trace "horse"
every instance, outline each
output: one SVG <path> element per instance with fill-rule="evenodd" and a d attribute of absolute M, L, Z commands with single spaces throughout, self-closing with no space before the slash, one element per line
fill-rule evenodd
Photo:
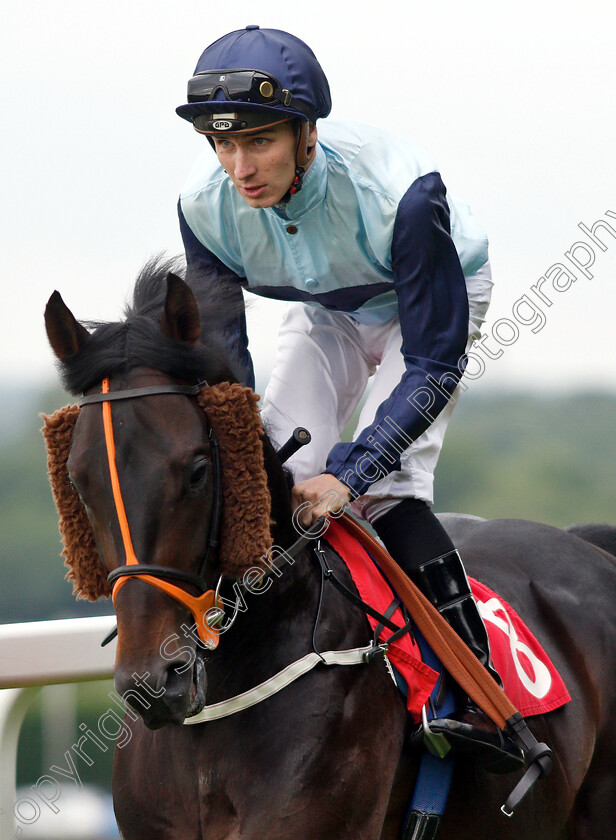
<path fill-rule="evenodd" d="M 204 707 L 251 690 L 311 651 L 344 650 L 365 646 L 372 637 L 364 611 L 322 580 L 311 541 L 299 542 L 291 504 L 292 482 L 267 434 L 253 424 L 257 397 L 241 385 L 228 327 L 239 305 L 223 283 L 189 270 L 183 280 L 171 264 L 157 260 L 143 268 L 124 318 L 116 323 L 81 325 L 55 291 L 46 308 L 46 329 L 66 389 L 86 403 L 46 419 L 52 484 L 63 523 L 64 552 L 76 595 L 94 600 L 114 590 L 118 640 L 114 677 L 116 690 L 125 699 L 127 736 L 116 744 L 112 786 L 116 818 L 124 840 L 393 840 L 399 836 L 421 758 L 404 703 L 381 657 L 359 666 L 317 666 L 277 693 L 232 715 L 197 725 L 183 725 Z M 611 840 L 616 822 L 616 560 L 606 552 L 563 530 L 534 522 L 453 517 L 448 523 L 470 573 L 507 599 L 537 635 L 567 685 L 572 701 L 547 715 L 527 719 L 532 732 L 554 750 L 553 771 L 534 786 L 511 820 L 499 811 L 519 775 L 490 775 L 458 756 L 440 836 L 454 840 L 514 840 Z M 197 603 L 227 625 L 217 644 L 197 631 Z M 326 544 L 327 535 L 319 545 L 336 576 L 353 592 L 354 585 L 341 558 Z M 273 544 L 296 552 L 291 561 L 263 566 L 263 551 Z M 244 586 L 245 604 L 236 596 L 233 616 L 219 607 L 223 592 L 228 605 L 247 574 L 254 586 Z M 113 459 L 106 441 L 104 406 L 112 417 Z M 222 520 L 218 539 L 220 488 L 219 449 L 222 454 Z M 226 455 L 212 430 L 226 437 Z M 242 410 L 228 409 L 237 396 Z"/>
<path fill-rule="evenodd" d="M 575 535 L 613 555 L 616 556 L 616 527 L 610 525 L 606 523 L 587 523 L 583 524 L 574 524 L 567 527 L 566 531 Z"/>

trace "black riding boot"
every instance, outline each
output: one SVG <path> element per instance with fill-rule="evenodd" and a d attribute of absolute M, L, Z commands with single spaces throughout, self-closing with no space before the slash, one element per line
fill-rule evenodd
<path fill-rule="evenodd" d="M 412 575 L 413 581 L 468 646 L 497 683 L 502 687 L 502 682 L 490 659 L 490 648 L 488 635 L 475 601 L 459 554 L 455 549 L 445 555 L 434 559 L 420 566 Z M 476 705 L 469 697 L 464 697 L 462 708 L 446 718 L 435 719 L 430 722 L 430 728 L 433 732 L 442 733 L 457 750 L 470 753 L 480 765 L 491 772 L 504 773 L 519 769 L 524 763 L 523 753 Z"/>
<path fill-rule="evenodd" d="M 501 681 L 491 662 L 488 635 L 471 591 L 462 562 L 449 537 L 427 503 L 417 499 L 405 499 L 372 524 L 393 558 L 439 611 L 501 686 Z M 436 719 L 430 722 L 430 728 L 435 732 L 442 732 L 455 749 L 469 753 L 479 764 L 492 772 L 509 772 L 523 766 L 523 753 L 469 698 L 464 697 L 461 709 L 447 718 Z"/>

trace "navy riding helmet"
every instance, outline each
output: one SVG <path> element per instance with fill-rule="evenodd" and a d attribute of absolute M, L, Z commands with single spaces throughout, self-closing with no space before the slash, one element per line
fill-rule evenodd
<path fill-rule="evenodd" d="M 300 39 L 281 30 L 265 29 L 252 25 L 225 35 L 206 48 L 199 59 L 193 76 L 188 83 L 187 103 L 175 109 L 179 116 L 193 123 L 196 130 L 207 135 L 235 134 L 253 131 L 292 119 L 299 120 L 296 177 L 290 191 L 291 195 L 300 189 L 306 163 L 308 124 L 327 116 L 331 109 L 331 98 L 327 79 L 312 50 Z"/>

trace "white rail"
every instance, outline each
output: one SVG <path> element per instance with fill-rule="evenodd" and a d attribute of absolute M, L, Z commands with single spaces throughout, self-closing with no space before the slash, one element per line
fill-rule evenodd
<path fill-rule="evenodd" d="M 0 718 L 0 840 L 9 840 L 18 836 L 13 811 L 16 799 L 16 780 L 15 775 L 17 747 L 21 723 L 29 705 L 44 685 L 104 679 L 111 678 L 116 646 L 115 640 L 104 648 L 99 645 L 115 624 L 115 615 L 89 618 L 71 619 L 0 625 Z"/>

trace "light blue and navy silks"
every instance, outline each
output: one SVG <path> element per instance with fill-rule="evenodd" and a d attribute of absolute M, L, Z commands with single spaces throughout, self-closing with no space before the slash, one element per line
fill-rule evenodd
<path fill-rule="evenodd" d="M 487 262 L 487 238 L 465 204 L 450 198 L 432 160 L 410 144 L 365 124 L 320 121 L 316 157 L 305 177 L 302 190 L 283 207 L 257 209 L 247 206 L 209 148 L 194 167 L 179 201 L 180 224 L 189 263 L 214 269 L 235 284 L 239 298 L 242 287 L 269 298 L 303 302 L 348 314 L 361 323 L 383 323 L 399 315 L 406 372 L 399 384 L 379 408 L 373 426 L 365 429 L 356 441 L 333 446 L 325 470 L 342 479 L 360 496 L 371 484 L 354 469 L 367 452 L 385 475 L 400 468 L 399 453 L 394 450 L 386 458 L 370 439 L 379 422 L 387 415 L 414 441 L 432 422 L 409 398 L 432 377 L 443 389 L 433 388 L 432 418 L 442 409 L 460 377 L 469 334 L 476 334 L 489 300 L 489 290 L 474 275 Z M 252 371 L 243 317 L 231 327 L 241 346 L 247 383 L 252 385 Z"/>

